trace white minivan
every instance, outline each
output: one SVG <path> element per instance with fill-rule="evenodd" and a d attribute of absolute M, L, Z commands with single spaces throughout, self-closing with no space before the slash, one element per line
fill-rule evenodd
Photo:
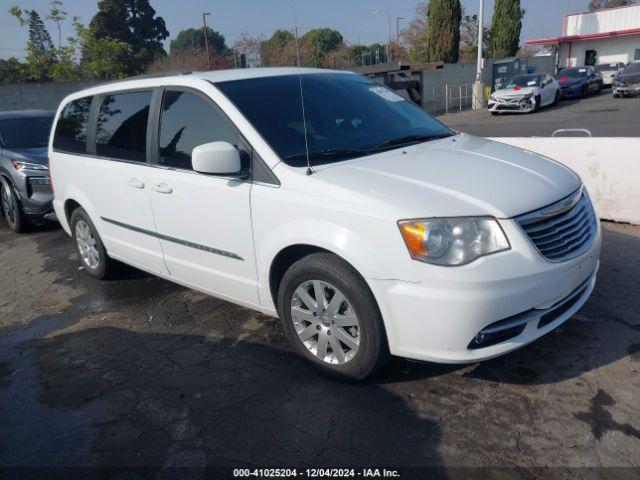
<path fill-rule="evenodd" d="M 362 379 L 378 368 L 390 354 L 417 360 L 447 363 L 468 363 L 491 358 L 519 348 L 558 327 L 584 304 L 595 286 L 601 240 L 600 226 L 581 178 L 561 164 L 531 152 L 451 130 L 391 90 L 355 73 L 311 69 L 263 68 L 200 73 L 128 80 L 99 86 L 69 95 L 58 108 L 49 147 L 50 169 L 55 195 L 54 208 L 64 230 L 72 236 L 86 272 L 101 279 L 114 273 L 114 261 L 123 262 L 166 279 L 261 312 L 280 317 L 292 348 L 328 373 L 347 379 Z"/>

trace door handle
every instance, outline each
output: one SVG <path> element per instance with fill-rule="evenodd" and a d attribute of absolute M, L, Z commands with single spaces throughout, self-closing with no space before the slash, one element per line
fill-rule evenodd
<path fill-rule="evenodd" d="M 153 185 L 152 190 L 158 193 L 165 194 L 170 194 L 174 191 L 173 190 L 168 184 L 164 183 L 160 183 L 160 184 Z"/>
<path fill-rule="evenodd" d="M 139 180 L 135 178 L 132 178 L 128 180 L 128 185 L 132 187 L 133 188 L 139 189 L 143 189 L 145 188 L 145 184 Z"/>

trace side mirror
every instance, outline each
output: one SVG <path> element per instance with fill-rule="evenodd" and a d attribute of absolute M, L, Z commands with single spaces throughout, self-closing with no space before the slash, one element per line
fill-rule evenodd
<path fill-rule="evenodd" d="M 240 153 L 236 147 L 227 142 L 220 141 L 208 143 L 195 147 L 192 152 L 192 166 L 194 171 L 201 173 L 228 176 L 238 175 L 242 173 L 242 169 Z"/>

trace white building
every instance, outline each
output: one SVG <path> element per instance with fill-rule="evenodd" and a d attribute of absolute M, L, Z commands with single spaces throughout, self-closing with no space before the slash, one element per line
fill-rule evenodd
<path fill-rule="evenodd" d="M 577 66 L 619 62 L 627 63 L 636 60 L 640 60 L 640 5 L 633 6 L 612 8 L 588 13 L 581 13 L 564 15 L 562 36 L 553 38 L 530 40 L 525 42 L 526 46 L 540 45 L 555 48 L 559 67 L 573 67 Z"/>

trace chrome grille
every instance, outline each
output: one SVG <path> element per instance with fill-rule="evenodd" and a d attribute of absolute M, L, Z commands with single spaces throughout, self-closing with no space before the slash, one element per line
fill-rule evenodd
<path fill-rule="evenodd" d="M 591 246 L 597 231 L 597 220 L 590 201 L 586 193 L 581 187 L 577 192 L 558 202 L 543 209 L 515 218 L 542 255 L 549 261 L 558 262 L 568 260 L 581 254 Z"/>

